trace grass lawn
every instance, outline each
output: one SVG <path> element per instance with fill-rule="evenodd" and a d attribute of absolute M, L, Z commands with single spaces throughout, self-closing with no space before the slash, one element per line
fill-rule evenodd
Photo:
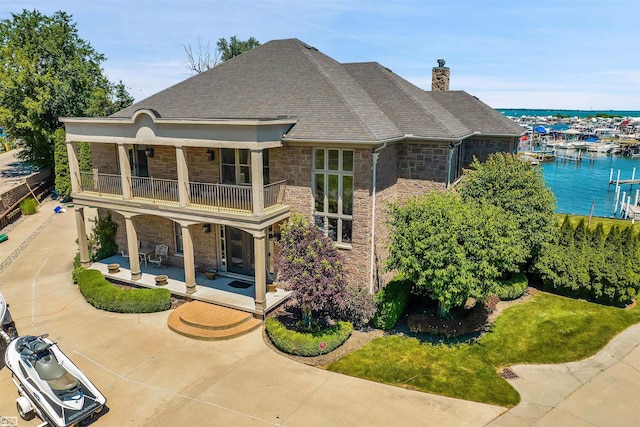
<path fill-rule="evenodd" d="M 590 228 L 594 230 L 598 223 L 602 223 L 605 234 L 615 225 L 617 225 L 621 228 L 625 228 L 632 225 L 631 220 L 627 219 L 620 219 L 593 217 L 592 216 Z M 589 220 L 588 216 L 568 215 L 571 223 L 574 227 L 578 224 L 581 219 L 585 219 L 585 224 L 589 224 Z M 562 224 L 566 215 L 564 214 L 556 214 L 557 219 L 559 224 Z M 634 233 L 640 232 L 640 222 L 636 222 L 633 226 Z"/>
<path fill-rule="evenodd" d="M 511 407 L 520 401 L 519 395 L 508 383 L 497 374 L 497 369 L 503 366 L 520 363 L 559 363 L 579 360 L 594 354 L 608 343 L 615 335 L 631 325 L 640 322 L 640 308 L 625 310 L 540 292 L 529 301 L 506 309 L 498 318 L 492 330 L 475 343 L 451 345 L 424 343 L 414 338 L 391 336 L 376 339 L 363 347 L 328 366 L 328 370 L 389 384 L 469 400 Z"/>

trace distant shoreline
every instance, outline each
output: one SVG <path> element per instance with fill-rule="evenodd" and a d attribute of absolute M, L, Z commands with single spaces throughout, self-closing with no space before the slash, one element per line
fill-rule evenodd
<path fill-rule="evenodd" d="M 622 117 L 640 117 L 640 111 L 636 110 L 582 110 L 560 109 L 540 109 L 518 108 L 495 108 L 495 110 L 507 116 L 515 117 L 528 116 L 540 116 L 544 117 L 551 116 L 555 116 L 559 114 L 566 116 L 583 118 L 598 115 L 612 115 Z"/>

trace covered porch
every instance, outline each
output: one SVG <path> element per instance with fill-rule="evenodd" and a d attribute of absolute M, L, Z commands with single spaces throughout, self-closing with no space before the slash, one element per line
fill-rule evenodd
<path fill-rule="evenodd" d="M 239 310 L 261 316 L 287 300 L 292 293 L 279 288 L 274 292 L 267 292 L 264 309 L 255 306 L 255 283 L 245 279 L 240 279 L 235 277 L 218 274 L 215 279 L 211 280 L 204 273 L 196 272 L 195 277 L 195 292 L 187 293 L 184 268 L 169 266 L 158 268 L 151 265 L 146 266 L 140 265 L 141 275 L 139 279 L 133 281 L 128 258 L 116 255 L 94 263 L 89 267 L 101 271 L 106 278 L 122 283 L 151 288 L 157 288 L 155 279 L 159 274 L 168 276 L 167 285 L 161 286 L 168 289 L 173 294 L 195 300 L 201 301 Z M 120 264 L 119 272 L 109 273 L 108 264 Z"/>

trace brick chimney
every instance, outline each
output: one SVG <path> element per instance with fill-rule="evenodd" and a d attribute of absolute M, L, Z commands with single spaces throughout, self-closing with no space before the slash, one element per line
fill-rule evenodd
<path fill-rule="evenodd" d="M 432 91 L 445 91 L 449 90 L 450 76 L 450 71 L 448 67 L 445 67 L 445 59 L 438 59 L 438 66 L 433 68 L 432 73 Z"/>

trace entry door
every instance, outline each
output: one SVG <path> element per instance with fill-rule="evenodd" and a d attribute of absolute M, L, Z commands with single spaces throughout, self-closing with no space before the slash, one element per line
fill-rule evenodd
<path fill-rule="evenodd" d="M 230 272 L 255 277 L 254 247 L 254 241 L 252 235 L 236 228 L 227 226 L 225 232 L 226 239 L 227 263 L 227 271 Z"/>

